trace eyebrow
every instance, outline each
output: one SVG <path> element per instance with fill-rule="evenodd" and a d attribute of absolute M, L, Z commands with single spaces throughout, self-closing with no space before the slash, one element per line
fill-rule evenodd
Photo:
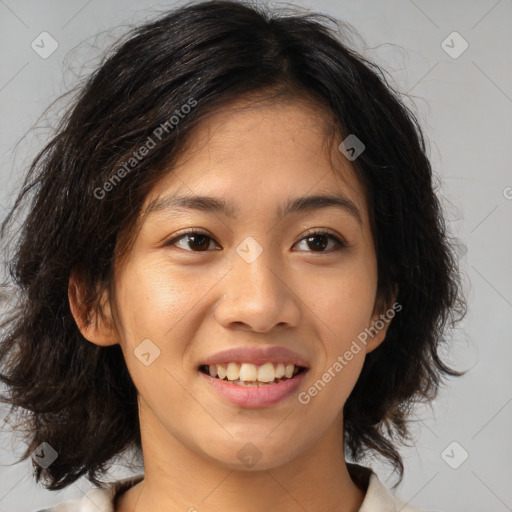
<path fill-rule="evenodd" d="M 222 214 L 232 219 L 236 219 L 238 214 L 238 210 L 234 204 L 223 199 L 209 196 L 199 196 L 195 195 L 181 196 L 172 194 L 162 198 L 158 198 L 150 203 L 146 209 L 145 215 L 160 211 L 169 210 L 192 209 L 212 213 Z M 311 195 L 290 199 L 282 206 L 277 209 L 277 217 L 280 219 L 291 214 L 309 212 L 316 210 L 333 207 L 341 209 L 350 214 L 362 226 L 362 216 L 360 211 L 354 203 L 347 197 L 343 195 Z"/>

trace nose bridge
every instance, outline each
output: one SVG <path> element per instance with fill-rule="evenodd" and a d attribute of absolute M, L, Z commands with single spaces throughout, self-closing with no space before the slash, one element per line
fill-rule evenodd
<path fill-rule="evenodd" d="M 234 283 L 236 290 L 236 294 L 242 300 L 249 300 L 255 303 L 258 301 L 276 301 L 277 297 L 280 293 L 281 284 L 278 283 L 276 268 L 278 263 L 275 257 L 268 248 L 264 250 L 262 246 L 252 237 L 247 237 L 236 249 L 236 253 L 233 258 Z"/>
<path fill-rule="evenodd" d="M 266 331 L 278 324 L 296 324 L 298 317 L 297 305 L 289 286 L 286 285 L 280 265 L 275 256 L 270 250 L 266 250 L 252 238 L 248 237 L 236 248 L 236 252 L 233 256 L 232 267 L 225 283 L 224 294 L 216 312 L 218 320 L 226 326 L 231 323 L 243 323 L 255 330 Z"/>

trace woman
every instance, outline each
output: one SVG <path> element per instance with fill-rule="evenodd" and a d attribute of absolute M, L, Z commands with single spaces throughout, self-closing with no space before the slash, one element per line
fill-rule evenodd
<path fill-rule="evenodd" d="M 389 461 L 401 478 L 403 466 L 398 447 L 409 439 L 407 424 L 414 402 L 433 400 L 443 376 L 460 374 L 444 364 L 437 354 L 450 326 L 464 313 L 456 261 L 449 245 L 420 126 L 375 66 L 345 45 L 333 19 L 319 15 L 287 15 L 236 2 L 208 1 L 180 8 L 133 31 L 87 81 L 53 140 L 38 155 L 2 231 L 6 235 L 17 211 L 33 197 L 10 263 L 20 299 L 3 325 L 1 376 L 10 393 L 2 400 L 29 413 L 26 457 L 33 456 L 36 479 L 54 490 L 65 488 L 84 474 L 99 487 L 80 499 L 47 510 L 123 512 L 197 510 L 413 511 L 393 497 L 369 468 L 353 463 L 372 453 Z M 134 446 L 143 461 L 144 475 L 105 484 L 98 479 L 115 457 Z"/>

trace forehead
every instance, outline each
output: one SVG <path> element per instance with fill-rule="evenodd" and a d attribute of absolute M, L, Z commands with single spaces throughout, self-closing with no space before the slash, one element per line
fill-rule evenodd
<path fill-rule="evenodd" d="M 245 208 L 253 208 L 258 204 L 263 204 L 282 214 L 286 207 L 283 200 L 306 195 L 342 195 L 354 204 L 364 217 L 366 205 L 364 189 L 351 164 L 338 149 L 342 137 L 335 131 L 331 113 L 321 105 L 301 98 L 273 101 L 266 99 L 243 98 L 229 103 L 204 119 L 186 141 L 186 147 L 177 161 L 169 168 L 169 172 L 154 188 L 146 199 L 144 211 L 153 210 L 158 201 L 171 193 L 192 196 L 215 196 L 225 198 L 233 215 Z"/>

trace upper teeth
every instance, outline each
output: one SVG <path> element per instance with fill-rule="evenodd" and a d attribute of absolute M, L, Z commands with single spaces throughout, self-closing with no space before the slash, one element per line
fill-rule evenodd
<path fill-rule="evenodd" d="M 231 362 L 226 365 L 220 364 L 209 365 L 209 374 L 213 377 L 218 377 L 220 380 L 226 378 L 231 381 L 235 381 L 239 380 L 245 382 L 249 381 L 270 382 L 283 377 L 292 378 L 295 371 L 295 365 L 293 364 L 274 363 L 268 362 L 262 365 L 257 365 L 250 363 L 240 363 Z"/>

